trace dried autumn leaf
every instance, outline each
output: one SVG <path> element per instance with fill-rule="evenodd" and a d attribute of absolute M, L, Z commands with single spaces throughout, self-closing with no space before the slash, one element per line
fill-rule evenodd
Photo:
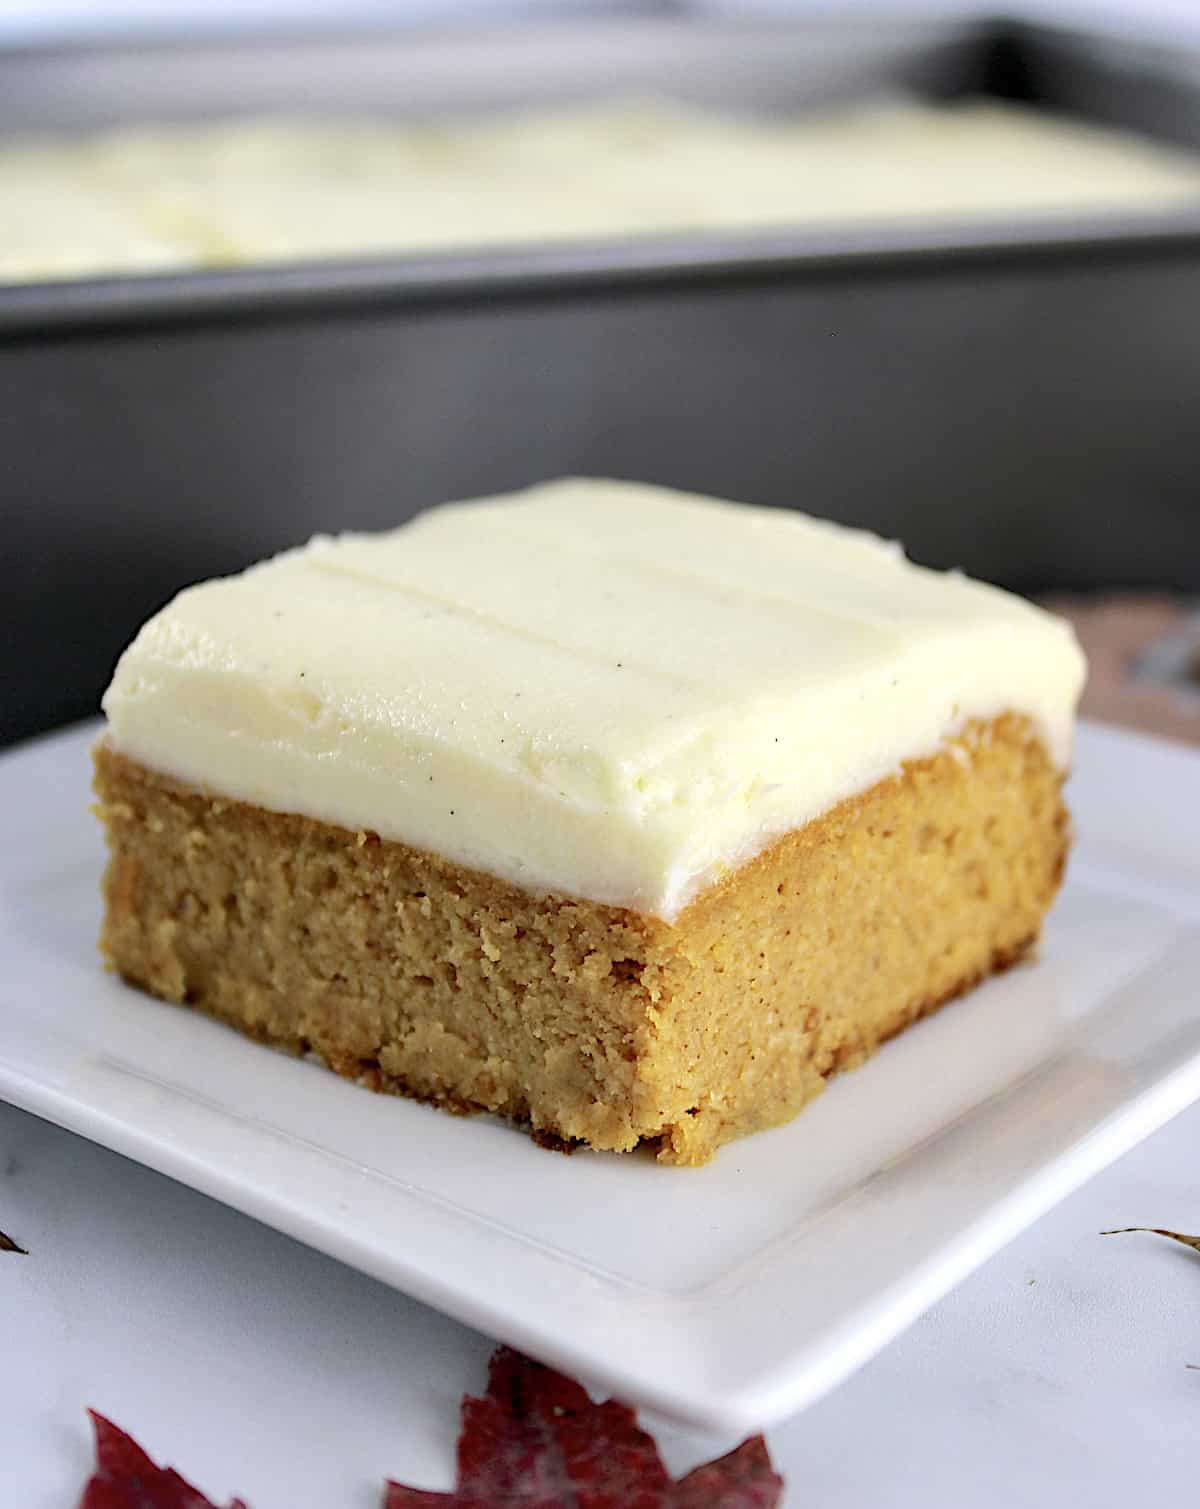
<path fill-rule="evenodd" d="M 735 1451 L 676 1482 L 669 1476 L 652 1438 L 638 1426 L 633 1411 L 613 1400 L 595 1405 L 581 1385 L 504 1347 L 490 1360 L 488 1389 L 483 1399 L 465 1398 L 459 1443 L 457 1488 L 451 1493 L 432 1493 L 389 1482 L 384 1509 L 504 1509 L 508 1504 L 526 1509 L 776 1509 L 784 1486 L 773 1469 L 761 1436 L 746 1442 Z"/>
<path fill-rule="evenodd" d="M 4 1232 L 0 1231 L 0 1252 L 11 1252 L 24 1255 L 27 1255 L 26 1249 L 21 1247 L 9 1237 Z"/>
<path fill-rule="evenodd" d="M 484 1398 L 465 1397 L 458 1449 L 458 1486 L 451 1494 L 414 1489 L 394 1482 L 387 1484 L 384 1509 L 622 1509 L 779 1509 L 783 1488 L 760 1435 L 750 1439 L 724 1457 L 695 1469 L 677 1483 L 671 1478 L 650 1435 L 639 1427 L 633 1411 L 613 1400 L 595 1405 L 579 1383 L 502 1347 L 492 1357 Z M 104 1417 L 90 1410 L 96 1437 L 96 1466 L 77 1509 L 218 1509 L 172 1468 L 157 1466 L 135 1441 Z M 248 1509 L 236 1498 L 227 1509 Z"/>
<path fill-rule="evenodd" d="M 1196 1236 L 1177 1232 L 1161 1228 L 1132 1227 L 1130 1228 L 1120 1228 L 1103 1231 L 1102 1235 L 1141 1233 L 1159 1235 L 1182 1244 L 1200 1253 L 1200 1236 Z"/>
<path fill-rule="evenodd" d="M 772 1509 L 781 1502 L 783 1480 L 774 1471 L 763 1437 L 757 1436 L 744 1441 L 738 1448 L 715 1461 L 696 1468 L 676 1485 L 671 1503 L 672 1509 L 705 1509 L 718 1504 L 724 1509 Z"/>
<path fill-rule="evenodd" d="M 158 1467 L 132 1438 L 103 1416 L 89 1410 L 95 1433 L 96 1467 L 84 1490 L 78 1509 L 219 1509 L 172 1468 Z M 234 1499 L 227 1509 L 248 1509 L 242 1500 Z"/>

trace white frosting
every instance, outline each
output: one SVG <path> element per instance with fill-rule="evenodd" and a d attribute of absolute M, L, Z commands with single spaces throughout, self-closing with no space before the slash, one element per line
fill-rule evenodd
<path fill-rule="evenodd" d="M 941 106 L 895 99 L 788 118 L 729 117 L 662 102 L 612 102 L 488 117 L 415 122 L 262 119 L 197 126 L 130 128 L 59 143 L 0 144 L 0 219 L 11 247 L 0 243 L 0 279 L 80 275 L 88 271 L 382 255 L 650 234 L 885 223 L 917 219 L 948 221 L 1161 208 L 1200 201 L 1200 155 L 1170 145 L 1017 105 L 972 100 Z M 43 189 L 30 188 L 30 165 L 47 170 Z"/>
<path fill-rule="evenodd" d="M 78 156 L 68 148 L 11 145 L 0 149 L 0 281 L 12 282 L 163 271 L 193 262 L 189 252 L 148 227 L 121 199 L 79 172 Z"/>
<path fill-rule="evenodd" d="M 1065 766 L 1085 662 L 1068 625 L 1019 598 L 960 576 L 917 568 L 881 539 L 786 511 L 738 506 L 625 482 L 565 479 L 510 496 L 436 508 L 390 534 L 323 537 L 236 576 L 187 589 L 145 626 L 121 659 L 103 703 L 115 747 L 153 768 L 232 797 L 405 841 L 534 888 L 561 891 L 672 918 L 697 891 L 786 832 L 936 747 L 966 720 L 1016 709 L 1035 720 L 1056 760 Z"/>

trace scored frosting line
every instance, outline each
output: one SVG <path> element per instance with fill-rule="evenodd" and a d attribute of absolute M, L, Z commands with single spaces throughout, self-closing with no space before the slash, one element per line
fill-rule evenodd
<path fill-rule="evenodd" d="M 465 620 L 563 655 L 605 667 L 612 666 L 612 654 L 534 631 L 512 623 L 495 614 L 447 596 L 392 578 L 385 577 L 342 562 L 329 555 L 307 557 L 307 564 L 320 571 L 443 608 Z M 691 691 L 702 690 L 705 684 L 702 678 L 685 676 L 627 658 L 622 661 L 622 666 L 655 680 Z"/>
<path fill-rule="evenodd" d="M 812 591 L 910 590 L 914 575 L 941 586 L 960 585 L 972 594 L 962 600 L 978 607 L 977 594 L 987 586 L 956 573 L 926 567 L 909 559 L 899 543 L 852 526 L 830 526 L 830 536 L 820 535 L 820 543 L 837 551 L 836 558 L 822 563 L 822 579 L 833 586 L 817 589 L 811 580 L 804 581 L 805 596 L 765 587 L 725 570 L 704 570 L 697 562 L 675 563 L 647 559 L 584 530 L 582 514 L 559 515 L 544 508 L 559 484 L 544 484 L 531 491 L 544 495 L 535 530 L 513 516 L 488 522 L 500 523 L 499 535 L 543 553 L 549 538 L 575 556 L 623 573 L 708 589 L 811 618 L 819 617 L 831 624 L 872 628 L 891 638 L 902 638 L 901 629 L 908 622 L 899 603 L 900 623 L 894 615 L 870 611 L 861 605 L 847 613 L 825 600 L 813 601 Z M 775 536 L 778 525 L 812 525 L 806 516 L 790 516 L 788 510 L 751 505 L 734 505 L 683 495 L 699 509 L 725 519 L 734 507 Z M 810 560 L 814 537 L 798 533 L 787 553 L 800 569 Z M 998 593 L 988 601 L 989 612 L 996 612 L 1007 594 Z M 774 537 L 771 542 L 776 551 L 783 551 L 784 541 Z"/>
<path fill-rule="evenodd" d="M 619 547 L 599 543 L 566 520 L 568 527 L 542 528 L 542 515 L 537 531 L 503 519 L 498 534 L 509 541 L 527 545 L 531 551 L 544 553 L 548 537 L 600 570 L 694 588 L 701 608 L 722 598 L 737 597 L 770 610 L 782 610 L 779 617 L 818 619 L 835 626 L 847 626 L 876 633 L 890 647 L 898 647 L 903 640 L 891 618 L 861 611 L 842 612 L 824 602 L 814 603 L 726 575 L 704 571 L 693 563 L 672 565 L 646 560 Z M 887 541 L 880 541 L 878 555 L 886 571 L 877 571 L 873 546 L 864 545 L 859 560 L 869 562 L 866 572 L 834 567 L 831 575 L 861 590 L 864 585 L 890 584 L 899 580 L 904 570 L 919 570 L 897 548 L 895 556 Z M 690 689 L 707 686 L 707 680 L 649 668 L 625 651 L 623 663 Z M 578 652 L 602 664 L 610 663 L 610 655 L 579 645 L 541 638 L 514 625 L 509 628 L 513 634 Z M 500 624 L 502 620 L 446 600 L 484 622 Z M 553 557 L 547 557 L 548 570 L 553 568 Z M 429 593 L 430 600 L 442 600 Z"/>

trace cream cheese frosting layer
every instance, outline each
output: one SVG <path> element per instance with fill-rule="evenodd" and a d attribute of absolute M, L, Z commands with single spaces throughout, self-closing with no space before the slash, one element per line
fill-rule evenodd
<path fill-rule="evenodd" d="M 0 140 L 0 281 L 326 258 L 437 254 L 445 251 L 702 232 L 738 234 L 781 227 L 832 227 L 1100 214 L 1165 212 L 1200 202 L 1200 154 L 1170 144 L 1009 102 L 962 100 L 946 104 L 884 98 L 788 117 L 730 116 L 663 100 L 610 100 L 487 115 L 410 120 L 267 117 L 196 125 L 137 126 L 54 140 Z"/>
<path fill-rule="evenodd" d="M 1029 716 L 1064 769 L 1085 662 L 1068 625 L 1019 598 L 956 574 L 920 569 L 880 538 L 788 511 L 729 504 L 627 482 L 568 478 L 508 496 L 437 507 L 389 534 L 322 537 L 235 576 L 189 588 L 148 622 L 122 657 L 103 703 L 113 745 L 150 768 L 233 798 L 400 840 L 533 888 L 557 891 L 673 919 L 694 895 L 774 840 L 938 746 L 968 720 L 1013 711 Z"/>

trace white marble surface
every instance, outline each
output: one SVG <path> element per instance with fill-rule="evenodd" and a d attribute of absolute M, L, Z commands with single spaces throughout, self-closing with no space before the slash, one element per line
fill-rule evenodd
<path fill-rule="evenodd" d="M 449 1487 L 459 1396 L 480 1387 L 491 1342 L 380 1285 L 180 1186 L 9 1107 L 0 1106 L 0 1226 L 30 1249 L 28 1257 L 0 1254 L 0 1503 L 10 1509 L 74 1509 L 91 1454 L 84 1405 L 105 1411 L 215 1496 L 241 1492 L 255 1509 L 377 1509 L 387 1474 L 428 1487 Z M 795 1509 L 970 1509 L 1057 1509 L 1074 1502 L 1101 1509 L 1192 1500 L 1200 1425 L 1200 1358 L 1200 1257 L 1149 1237 L 1100 1238 L 1104 1226 L 1140 1223 L 1200 1227 L 1199 1106 L 1136 1150 L 1012 1244 L 839 1391 L 769 1435 Z M 668 1460 L 678 1470 L 732 1443 L 662 1432 Z"/>

